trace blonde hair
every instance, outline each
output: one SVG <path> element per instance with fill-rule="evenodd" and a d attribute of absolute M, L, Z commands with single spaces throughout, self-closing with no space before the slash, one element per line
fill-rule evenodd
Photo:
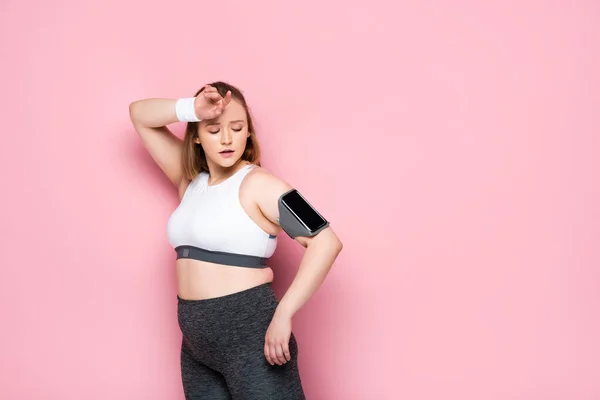
<path fill-rule="evenodd" d="M 194 142 L 194 140 L 198 134 L 198 130 L 199 122 L 188 122 L 183 142 L 182 163 L 183 174 L 187 179 L 192 180 L 201 172 L 208 171 L 208 165 L 205 153 L 201 145 Z M 252 116 L 250 110 L 242 93 L 239 89 L 232 85 L 221 81 L 208 84 L 216 89 L 223 98 L 231 90 L 232 100 L 237 100 L 245 109 L 247 118 L 249 137 L 246 143 L 246 147 L 242 155 L 241 159 L 260 166 L 260 148 L 256 134 Z M 198 96 L 204 89 L 204 87 L 197 91 L 194 97 Z"/>

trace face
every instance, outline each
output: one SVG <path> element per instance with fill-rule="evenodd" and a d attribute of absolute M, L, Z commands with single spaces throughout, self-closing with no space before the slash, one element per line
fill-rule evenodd
<path fill-rule="evenodd" d="M 201 121 L 198 129 L 199 137 L 195 138 L 194 142 L 201 145 L 206 155 L 209 167 L 220 167 L 227 168 L 236 164 L 240 159 L 245 149 L 247 140 L 250 136 L 245 108 L 236 100 L 232 100 L 225 108 L 220 116 L 213 119 Z"/>

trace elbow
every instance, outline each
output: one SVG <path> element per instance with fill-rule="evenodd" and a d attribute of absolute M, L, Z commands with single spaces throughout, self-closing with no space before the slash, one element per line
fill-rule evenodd
<path fill-rule="evenodd" d="M 337 254 L 341 253 L 341 252 L 343 248 L 343 244 L 341 240 L 336 236 L 333 245 L 335 249 L 336 253 Z"/>
<path fill-rule="evenodd" d="M 129 116 L 132 121 L 135 120 L 137 113 L 137 101 L 133 101 L 135 102 L 130 103 L 129 108 Z"/>
<path fill-rule="evenodd" d="M 343 248 L 343 244 L 339 237 L 337 235 L 332 229 L 328 229 L 329 234 L 326 236 L 328 242 L 326 246 L 333 250 L 332 251 L 336 256 L 341 252 Z"/>
<path fill-rule="evenodd" d="M 296 237 L 296 241 L 306 248 L 310 247 L 314 245 L 326 252 L 330 252 L 336 257 L 342 251 L 343 247 L 343 243 L 331 228 L 327 228 L 313 237 Z"/>

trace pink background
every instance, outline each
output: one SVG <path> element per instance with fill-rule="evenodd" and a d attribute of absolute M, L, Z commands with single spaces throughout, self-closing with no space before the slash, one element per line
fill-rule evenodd
<path fill-rule="evenodd" d="M 447 2 L 337 1 L 182 1 L 178 2 L 106 1 L 10 1 L 0 5 L 3 144 L 0 148 L 2 187 L 0 259 L 0 399 L 183 399 L 179 375 L 180 334 L 176 318 L 174 255 L 166 240 L 166 222 L 177 202 L 176 193 L 142 147 L 128 120 L 128 103 L 144 97 L 188 97 L 205 83 L 222 78 L 244 89 L 257 119 L 265 166 L 300 189 L 330 220 L 346 246 L 323 286 L 293 320 L 302 352 L 299 359 L 308 399 L 592 400 L 600 398 L 600 204 L 598 108 L 600 101 L 600 4 L 594 1 L 459 1 Z M 278 295 L 286 289 L 300 260 L 303 248 L 284 237 L 274 259 Z M 181 135 L 182 123 L 172 126 Z"/>

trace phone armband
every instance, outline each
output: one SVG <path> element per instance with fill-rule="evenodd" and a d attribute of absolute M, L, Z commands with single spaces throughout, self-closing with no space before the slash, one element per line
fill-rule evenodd
<path fill-rule="evenodd" d="M 279 223 L 283 230 L 293 239 L 299 236 L 310 237 L 317 235 L 321 231 L 329 226 L 329 222 L 295 189 L 292 189 L 280 196 L 278 201 L 279 219 Z"/>

